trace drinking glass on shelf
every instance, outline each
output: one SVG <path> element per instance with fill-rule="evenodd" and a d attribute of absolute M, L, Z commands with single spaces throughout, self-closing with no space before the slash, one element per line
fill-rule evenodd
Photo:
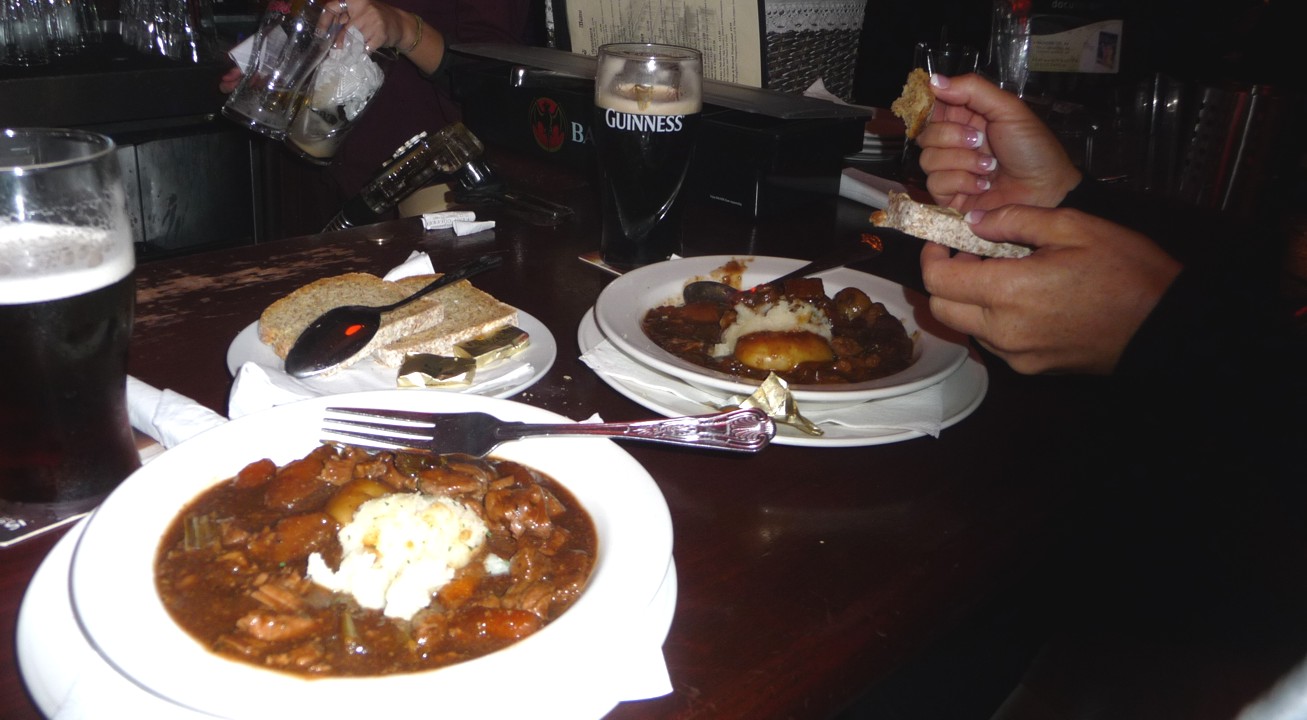
<path fill-rule="evenodd" d="M 140 465 L 126 406 L 126 363 L 134 306 L 134 242 L 114 141 L 104 136 L 75 130 L 14 128 L 0 130 L 0 321 L 6 348 L 0 358 L 0 436 L 0 503 L 6 516 L 24 516 L 23 509 L 65 509 L 70 515 L 90 508 Z"/>
<path fill-rule="evenodd" d="M 932 74 L 938 73 L 948 76 L 953 76 L 976 72 L 978 65 L 978 50 L 965 44 L 946 42 L 934 44 L 926 42 L 918 42 L 914 48 L 914 66 L 923 69 Z"/>
<path fill-rule="evenodd" d="M 49 62 L 49 37 L 44 0 L 0 0 L 0 34 L 5 40 L 0 46 L 0 61 L 7 65 L 28 66 L 41 65 Z"/>
<path fill-rule="evenodd" d="M 45 11 L 50 49 L 55 56 L 70 56 L 79 53 L 83 47 L 83 36 L 79 11 L 76 5 L 77 0 L 41 0 L 46 3 Z"/>
<path fill-rule="evenodd" d="M 1031 38 L 1028 14 L 1012 4 L 1000 0 L 994 4 L 991 22 L 990 56 L 988 60 L 988 70 L 999 86 L 1014 93 L 1020 97 L 1024 96 L 1029 70 Z"/>
<path fill-rule="evenodd" d="M 977 50 L 969 45 L 947 42 L 934 43 L 918 42 L 914 47 L 914 68 L 919 68 L 931 74 L 938 73 L 949 77 L 977 72 L 979 55 Z M 919 165 L 921 149 L 913 142 L 909 141 L 904 144 L 901 162 L 901 175 L 906 184 L 918 186 L 924 184 L 925 176 Z"/>

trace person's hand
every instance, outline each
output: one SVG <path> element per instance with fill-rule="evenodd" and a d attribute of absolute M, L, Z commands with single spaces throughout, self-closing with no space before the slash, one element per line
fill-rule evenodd
<path fill-rule="evenodd" d="M 401 10 L 379 0 L 346 0 L 345 4 L 349 15 L 348 26 L 356 29 L 363 35 L 366 51 L 371 53 L 384 48 L 393 48 L 407 57 L 423 74 L 430 74 L 440 66 L 445 49 L 443 36 L 438 29 L 427 24 L 416 14 Z"/>
<path fill-rule="evenodd" d="M 977 234 L 990 240 L 1018 242 L 1036 247 L 1034 254 L 1020 259 L 983 259 L 963 252 L 951 257 L 949 248 L 928 241 L 920 254 L 924 286 L 930 294 L 930 309 L 935 318 L 954 329 L 970 335 L 1020 373 L 1065 372 L 1108 374 L 1115 368 L 1127 344 L 1180 271 L 1182 266 L 1145 236 L 1108 221 L 1075 210 L 1008 206 L 993 210 L 968 213 Z"/>
<path fill-rule="evenodd" d="M 242 71 L 237 65 L 228 70 L 220 80 L 219 85 L 219 90 L 226 95 L 232 93 L 239 83 L 243 75 Z"/>
<path fill-rule="evenodd" d="M 950 78 L 936 74 L 930 78 L 936 99 L 931 121 L 915 140 L 922 149 L 919 166 L 927 173 L 927 189 L 938 204 L 964 212 L 974 209 L 990 210 L 1011 203 L 1053 208 L 1081 181 L 1081 175 L 1049 128 L 1021 99 L 975 74 Z"/>
<path fill-rule="evenodd" d="M 348 26 L 356 28 L 363 36 L 367 52 L 372 52 L 382 48 L 406 48 L 413 43 L 416 33 L 416 17 L 383 2 L 375 2 L 371 0 L 347 0 L 347 8 L 349 15 Z"/>

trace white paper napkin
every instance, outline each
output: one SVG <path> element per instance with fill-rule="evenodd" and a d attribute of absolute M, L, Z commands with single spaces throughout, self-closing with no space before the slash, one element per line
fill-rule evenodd
<path fill-rule="evenodd" d="M 906 188 L 900 183 L 873 175 L 854 168 L 845 168 L 842 172 L 840 180 L 839 192 L 840 196 L 881 210 L 887 207 L 889 192 L 906 192 Z"/>
<path fill-rule="evenodd" d="M 382 278 L 387 281 L 396 281 L 410 276 L 433 274 L 434 270 L 430 256 L 423 252 L 413 251 L 405 261 L 388 272 Z"/>
<path fill-rule="evenodd" d="M 363 377 L 356 383 L 343 373 L 328 379 L 336 385 L 334 394 L 324 388 L 324 383 L 310 379 L 301 380 L 253 362 L 246 362 L 238 370 L 229 396 L 228 409 L 233 419 L 276 406 L 309 398 L 348 392 L 397 388 L 392 379 L 390 385 L 382 385 L 372 376 Z M 476 380 L 468 386 L 449 391 L 490 395 L 503 388 L 529 377 L 535 370 L 529 363 L 516 363 L 501 374 L 490 375 L 483 380 Z M 423 388 L 414 388 L 413 392 L 424 392 Z"/>
<path fill-rule="evenodd" d="M 133 428 L 153 438 L 166 448 L 170 448 L 204 431 L 227 422 L 226 418 L 190 398 L 169 390 L 160 390 L 129 375 L 127 382 L 127 401 L 129 418 Z"/>
<path fill-rule="evenodd" d="M 943 420 L 944 410 L 942 383 L 915 392 L 838 409 L 820 410 L 811 405 L 798 404 L 800 412 L 811 421 L 820 424 L 826 423 L 867 430 L 912 430 L 938 438 Z M 581 356 L 582 361 L 597 372 L 638 386 L 649 391 L 712 407 L 719 406 L 726 401 L 726 397 L 712 394 L 652 369 L 631 358 L 606 339 Z"/>

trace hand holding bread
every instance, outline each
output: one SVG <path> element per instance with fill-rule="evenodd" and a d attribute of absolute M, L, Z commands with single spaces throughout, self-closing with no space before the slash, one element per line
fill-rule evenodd
<path fill-rule="evenodd" d="M 1081 175 L 1054 134 L 1019 97 L 1001 89 L 979 75 L 972 74 L 955 77 L 935 76 L 930 87 L 935 102 L 934 118 L 915 139 L 922 150 L 918 164 L 927 176 L 927 188 L 938 204 L 964 212 L 974 209 L 994 209 L 1011 203 L 1053 208 L 1081 181 Z"/>

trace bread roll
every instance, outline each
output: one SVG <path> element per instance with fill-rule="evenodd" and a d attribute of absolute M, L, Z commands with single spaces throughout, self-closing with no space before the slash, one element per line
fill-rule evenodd
<path fill-rule="evenodd" d="M 887 208 L 872 214 L 871 221 L 878 226 L 896 228 L 912 235 L 969 253 L 990 257 L 1017 258 L 1027 256 L 1032 252 L 1030 248 L 1018 244 L 990 242 L 976 235 L 961 214 L 954 210 L 917 202 L 903 192 L 890 192 Z"/>

